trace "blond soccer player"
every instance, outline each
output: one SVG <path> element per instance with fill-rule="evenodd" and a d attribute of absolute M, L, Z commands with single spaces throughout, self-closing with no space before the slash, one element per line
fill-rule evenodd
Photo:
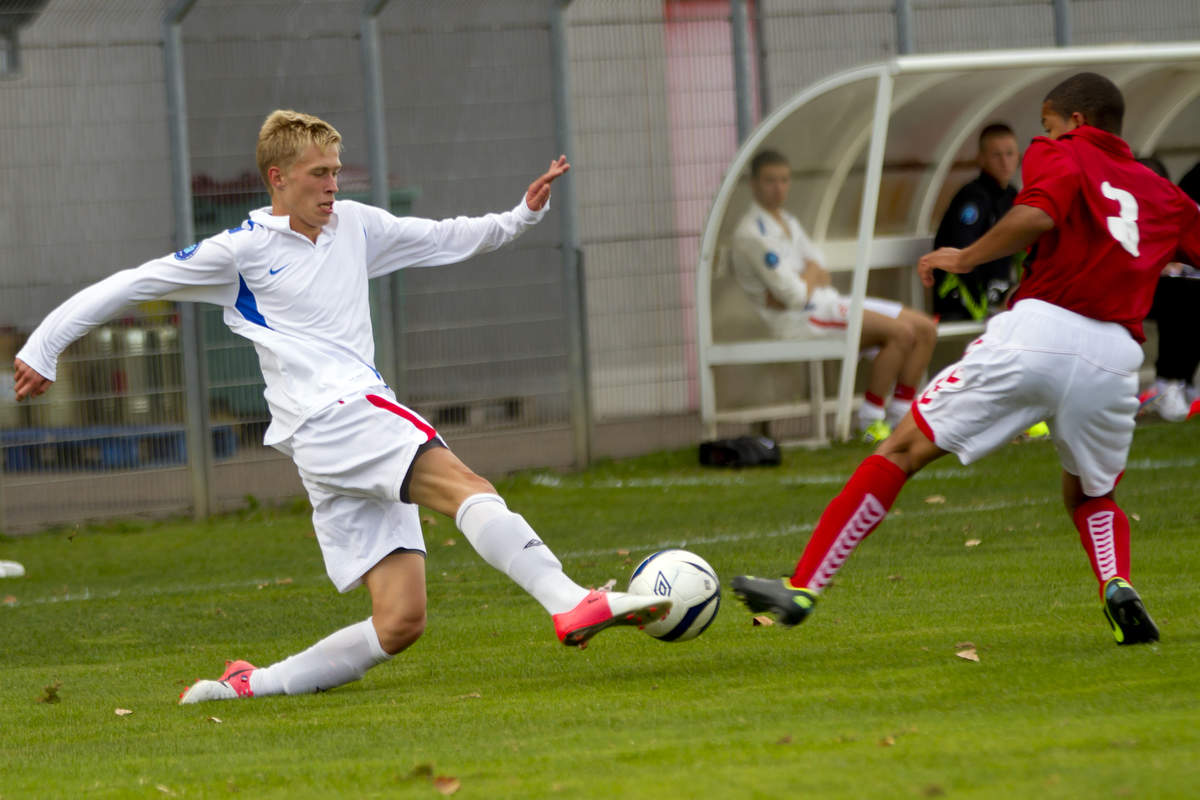
<path fill-rule="evenodd" d="M 509 243 L 545 216 L 552 182 L 570 169 L 564 156 L 554 160 L 511 211 L 437 221 L 397 217 L 373 206 L 337 199 L 341 136 L 328 122 L 295 111 L 277 110 L 268 116 L 259 133 L 255 158 L 271 199 L 270 207 L 253 210 L 243 224 L 178 252 L 118 273 L 79 292 L 49 314 L 19 353 L 14 366 L 17 400 L 43 393 L 55 378 L 57 356 L 73 341 L 133 303 L 160 298 L 214 303 L 222 307 L 228 328 L 255 343 L 272 418 L 263 441 L 293 458 L 313 507 L 314 526 L 329 577 L 341 593 L 364 583 L 372 598 L 372 616 L 335 632 L 303 651 L 262 669 L 242 660 L 230 661 L 219 680 L 200 680 L 181 694 L 180 703 L 326 690 L 361 678 L 367 670 L 406 649 L 422 635 L 426 620 L 425 551 L 417 506 L 425 506 L 452 517 L 468 541 L 488 563 L 506 574 L 545 607 L 563 644 L 584 646 L 595 633 L 613 625 L 641 625 L 666 615 L 671 603 L 663 598 L 584 589 L 564 574 L 561 563 L 522 516 L 510 510 L 491 484 L 460 461 L 428 422 L 398 401 L 375 368 L 367 280 L 402 268 L 456 263 Z"/>

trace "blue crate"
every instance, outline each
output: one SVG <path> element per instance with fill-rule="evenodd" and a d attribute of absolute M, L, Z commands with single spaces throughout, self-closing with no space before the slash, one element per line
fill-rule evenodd
<path fill-rule="evenodd" d="M 55 470 L 99 470 L 132 469 L 182 465 L 187 463 L 186 435 L 181 426 L 90 426 L 66 428 L 34 428 L 0 431 L 0 445 L 4 450 L 3 469 L 8 472 Z M 230 425 L 212 428 L 214 457 L 220 461 L 235 455 L 237 444 L 236 435 Z"/>

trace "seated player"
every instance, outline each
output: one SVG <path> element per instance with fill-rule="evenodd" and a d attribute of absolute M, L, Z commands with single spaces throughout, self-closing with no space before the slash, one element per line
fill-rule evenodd
<path fill-rule="evenodd" d="M 755 199 L 738 224 L 733 234 L 733 267 L 736 278 L 774 335 L 782 340 L 826 336 L 846 330 L 850 300 L 832 287 L 829 274 L 823 265 L 823 256 L 808 238 L 798 220 L 784 208 L 788 197 L 791 172 L 787 158 L 773 150 L 759 152 L 751 162 L 751 188 Z M 868 444 L 885 439 L 907 410 L 924 375 L 936 343 L 937 331 L 934 318 L 893 301 L 865 298 L 860 346 L 878 349 L 857 419 L 857 430 Z"/>

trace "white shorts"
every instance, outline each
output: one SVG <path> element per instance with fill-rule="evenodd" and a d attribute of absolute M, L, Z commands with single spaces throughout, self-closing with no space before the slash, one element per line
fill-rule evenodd
<path fill-rule="evenodd" d="M 783 339 L 794 339 L 830 336 L 844 332 L 847 328 L 851 299 L 828 287 L 822 287 L 813 291 L 808 303 L 803 310 L 771 311 L 767 320 L 774 336 Z M 864 311 L 872 311 L 893 319 L 899 316 L 903 308 L 902 303 L 871 297 L 864 297 Z"/>
<path fill-rule="evenodd" d="M 1047 420 L 1064 470 L 1080 478 L 1085 495 L 1100 496 L 1110 492 L 1124 469 L 1135 426 L 1137 371 L 1143 360 L 1142 349 L 1125 328 L 1117 324 L 1097 321 L 1042 301 L 1027 299 L 990 320 L 983 335 L 968 347 L 963 359 L 941 371 L 916 399 L 912 409 L 918 426 L 940 448 L 956 454 L 966 465 L 999 448 L 1039 421 Z"/>
<path fill-rule="evenodd" d="M 360 585 L 363 575 L 388 555 L 398 549 L 426 553 L 417 506 L 402 500 L 403 483 L 419 448 L 434 440 L 442 443 L 433 427 L 416 413 L 398 403 L 390 389 L 382 386 L 350 394 L 307 418 L 289 438 L 273 446 L 293 457 L 313 508 L 313 524 L 330 579 L 341 593 Z"/>

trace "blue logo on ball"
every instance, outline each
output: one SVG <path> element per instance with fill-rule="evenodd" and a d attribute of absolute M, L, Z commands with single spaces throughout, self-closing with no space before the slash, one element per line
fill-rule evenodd
<path fill-rule="evenodd" d="M 654 594 L 662 596 L 669 596 L 671 591 L 671 586 L 668 580 L 660 570 L 657 576 L 654 585 Z"/>

